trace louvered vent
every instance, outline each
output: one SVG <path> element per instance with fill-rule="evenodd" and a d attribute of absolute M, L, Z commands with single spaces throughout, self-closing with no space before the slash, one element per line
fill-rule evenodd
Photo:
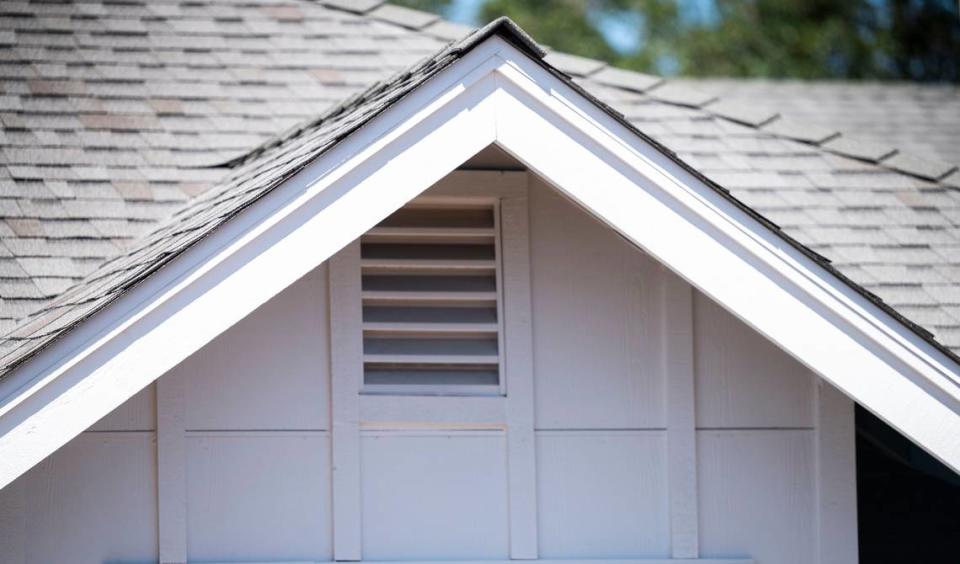
<path fill-rule="evenodd" d="M 458 207 L 408 206 L 393 214 L 362 237 L 361 246 L 365 389 L 374 392 L 497 393 L 500 381 L 500 358 L 498 226 L 496 209 L 492 206 Z"/>

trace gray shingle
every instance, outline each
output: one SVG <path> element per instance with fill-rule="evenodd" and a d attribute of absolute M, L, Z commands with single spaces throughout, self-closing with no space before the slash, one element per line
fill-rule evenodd
<path fill-rule="evenodd" d="M 846 135 L 842 135 L 824 143 L 823 146 L 830 151 L 846 156 L 875 162 L 891 156 L 896 152 L 895 148 L 884 145 L 856 139 Z"/>
<path fill-rule="evenodd" d="M 941 180 L 942 183 L 950 186 L 960 188 L 960 169 L 959 169 L 944 177 Z"/>
<path fill-rule="evenodd" d="M 70 259 L 57 257 L 23 257 L 16 259 L 21 267 L 32 277 L 57 277 L 61 276 L 74 277 L 80 277 L 82 274 Z"/>
<path fill-rule="evenodd" d="M 364 14 L 383 4 L 387 0 L 322 0 L 320 3 L 328 7 L 339 9 L 359 14 Z"/>
<path fill-rule="evenodd" d="M 910 173 L 925 178 L 935 180 L 946 177 L 949 174 L 957 170 L 957 166 L 952 164 L 937 161 L 929 159 L 924 159 L 901 153 L 898 153 L 882 161 L 883 163 L 895 169 Z"/>
<path fill-rule="evenodd" d="M 748 105 L 740 102 L 728 101 L 722 99 L 707 106 L 707 110 L 711 113 L 739 123 L 751 126 L 758 127 L 777 118 L 779 114 L 762 108 Z"/>
<path fill-rule="evenodd" d="M 390 4 L 384 4 L 368 13 L 370 17 L 412 29 L 421 29 L 438 20 L 440 17 L 430 13 Z"/>
<path fill-rule="evenodd" d="M 589 58 L 552 51 L 546 55 L 545 61 L 567 74 L 573 76 L 581 77 L 590 75 L 602 69 L 608 65 L 605 62 Z"/>
<path fill-rule="evenodd" d="M 763 128 L 767 132 L 791 139 L 814 144 L 821 144 L 839 135 L 839 132 L 835 129 L 802 122 L 787 118 L 780 118 L 764 125 Z"/>
<path fill-rule="evenodd" d="M 5 300 L 21 298 L 35 299 L 44 297 L 32 280 L 24 279 L 5 278 L 0 280 L 0 294 Z"/>
<path fill-rule="evenodd" d="M 474 28 L 444 20 L 437 20 L 425 27 L 422 31 L 426 34 L 448 41 L 452 41 L 460 38 L 471 32 Z"/>
<path fill-rule="evenodd" d="M 647 91 L 647 94 L 659 100 L 682 105 L 694 107 L 701 107 L 716 99 L 715 95 L 694 88 L 677 82 L 667 81 Z"/>
<path fill-rule="evenodd" d="M 28 278 L 30 277 L 19 264 L 16 260 L 6 257 L 0 257 L 0 279 L 9 278 Z"/>
<path fill-rule="evenodd" d="M 8 218 L 6 221 L 7 225 L 11 228 L 15 235 L 22 238 L 31 237 L 43 237 L 45 233 L 39 220 L 26 218 Z"/>
<path fill-rule="evenodd" d="M 639 92 L 643 92 L 663 82 L 661 77 L 644 74 L 612 67 L 606 67 L 590 76 L 591 79 L 601 84 L 618 87 L 630 91 Z"/>
<path fill-rule="evenodd" d="M 39 277 L 34 279 L 34 282 L 41 293 L 46 296 L 56 296 L 62 293 L 75 284 L 77 280 L 70 278 L 48 277 Z"/>

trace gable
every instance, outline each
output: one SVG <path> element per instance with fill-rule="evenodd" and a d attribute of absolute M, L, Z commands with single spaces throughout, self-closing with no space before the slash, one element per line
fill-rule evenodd
<path fill-rule="evenodd" d="M 600 107 L 576 88 L 530 58 L 521 35 L 497 36 L 493 27 L 443 67 L 372 113 L 361 129 L 353 127 L 334 143 L 320 136 L 289 140 L 264 156 L 264 171 L 248 165 L 245 180 L 267 177 L 259 192 L 251 190 L 242 206 L 229 207 L 230 196 L 214 202 L 224 206 L 206 237 L 181 252 L 163 256 L 134 287 L 119 294 L 100 311 L 0 382 L 5 401 L 0 410 L 1 451 L 0 479 L 4 485 L 102 416 L 482 149 L 494 142 L 567 196 L 800 361 L 956 469 L 960 463 L 957 363 L 842 281 L 759 218 Z M 297 164 L 273 179 L 266 172 L 271 161 L 286 154 L 295 155 Z M 380 103 L 389 92 L 381 85 L 369 100 Z"/>
<path fill-rule="evenodd" d="M 665 357 L 664 339 L 692 323 L 689 348 L 676 347 L 677 356 L 692 355 L 692 412 L 679 411 L 696 422 L 700 509 L 700 552 L 705 555 L 795 564 L 815 561 L 816 539 L 833 536 L 817 530 L 813 509 L 817 502 L 814 456 L 819 432 L 841 435 L 852 445 L 852 403 L 847 402 L 846 435 L 815 414 L 820 386 L 806 369 L 533 175 L 528 183 L 534 416 L 538 558 L 678 558 L 671 541 L 685 547 L 692 534 L 670 523 L 678 503 L 670 487 L 684 475 L 662 461 L 674 459 L 676 410 L 668 384 L 684 380 L 683 363 Z M 102 532 L 113 519 L 130 522 L 132 531 L 156 531 L 154 520 L 135 519 L 138 512 L 156 515 L 179 486 L 185 493 L 186 560 L 328 561 L 344 545 L 332 542 L 332 530 L 350 526 L 349 512 L 331 508 L 330 493 L 344 478 L 331 479 L 331 442 L 347 440 L 330 415 L 350 396 L 332 396 L 331 333 L 351 324 L 351 317 L 330 318 L 326 304 L 341 252 L 288 287 L 172 369 L 138 396 L 0 492 L 0 518 L 9 507 L 7 523 L 26 522 L 33 533 L 3 543 L 9 553 L 28 546 L 26 562 L 60 560 L 73 549 L 74 560 L 101 561 L 103 550 L 114 546 Z M 363 559 L 504 558 L 508 536 L 504 502 L 516 488 L 507 487 L 505 444 L 516 430 L 476 417 L 496 415 L 469 402 L 502 402 L 503 396 L 420 397 L 352 394 L 360 404 L 362 519 L 360 523 Z M 89 498 L 89 475 L 98 475 L 93 488 L 136 472 L 157 492 L 143 503 L 134 488 L 118 491 L 108 506 Z M 495 187 L 506 177 L 528 178 L 527 173 L 457 172 L 445 185 Z M 157 538 L 130 537 L 130 544 L 116 555 L 131 561 L 155 560 Z M 62 494 L 50 499 L 42 493 L 51 475 L 60 479 Z M 750 489 L 731 488 L 731 474 L 752 476 Z M 793 508 L 773 515 L 757 510 L 758 502 Z M 178 524 L 165 513 L 159 524 L 162 539 Z M 855 551 L 855 521 L 840 528 Z M 169 476 L 178 459 L 185 471 L 179 484 Z M 182 450 L 170 450 L 171 436 L 181 436 Z M 84 533 L 103 542 L 78 543 Z M 16 491 L 32 503 L 16 505 Z"/>

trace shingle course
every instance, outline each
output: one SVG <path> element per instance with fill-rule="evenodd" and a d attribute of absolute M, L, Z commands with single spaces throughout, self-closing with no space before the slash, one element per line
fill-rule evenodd
<path fill-rule="evenodd" d="M 621 88 L 628 91 L 643 92 L 663 82 L 661 77 L 621 69 L 613 67 L 607 67 L 591 75 L 591 79 L 601 84 Z"/>
<path fill-rule="evenodd" d="M 413 29 L 420 29 L 425 27 L 439 19 L 436 15 L 395 5 L 388 4 L 384 4 L 369 12 L 369 16 L 375 19 L 386 21 L 394 24 Z"/>
<path fill-rule="evenodd" d="M 938 161 L 931 159 L 925 159 L 899 152 L 882 161 L 887 166 L 925 178 L 933 180 L 938 180 L 957 170 L 957 166 L 953 164 Z"/>
<path fill-rule="evenodd" d="M 879 161 L 894 154 L 898 150 L 893 147 L 877 143 L 866 141 L 858 140 L 847 135 L 842 135 L 824 143 L 823 146 L 827 149 L 842 155 L 870 161 Z"/>
<path fill-rule="evenodd" d="M 767 110 L 741 102 L 731 101 L 721 99 L 709 105 L 707 110 L 711 113 L 742 124 L 758 127 L 777 118 L 780 115 L 776 112 Z"/>
<path fill-rule="evenodd" d="M 820 144 L 833 138 L 837 137 L 840 133 L 835 128 L 824 127 L 787 118 L 780 118 L 772 121 L 764 125 L 763 129 L 768 132 L 786 138 L 813 144 Z"/>
<path fill-rule="evenodd" d="M 607 63 L 597 60 L 555 51 L 546 54 L 545 61 L 568 75 L 580 77 L 588 76 L 606 67 Z"/>
<path fill-rule="evenodd" d="M 452 41 L 464 36 L 474 30 L 471 27 L 443 20 L 437 20 L 426 26 L 422 31 L 427 35 L 448 41 Z"/>
<path fill-rule="evenodd" d="M 685 106 L 701 107 L 717 99 L 715 95 L 680 83 L 668 81 L 647 91 L 650 96 L 656 99 Z"/>
<path fill-rule="evenodd" d="M 710 92 L 720 97 L 721 102 L 746 105 L 760 112 L 775 112 L 799 121 L 838 129 L 846 136 L 878 145 L 896 148 L 907 154 L 954 163 L 960 162 L 960 143 L 955 142 L 960 133 L 960 87 L 954 84 L 923 84 L 903 82 L 837 81 L 814 81 L 759 79 L 680 79 L 685 83 Z"/>

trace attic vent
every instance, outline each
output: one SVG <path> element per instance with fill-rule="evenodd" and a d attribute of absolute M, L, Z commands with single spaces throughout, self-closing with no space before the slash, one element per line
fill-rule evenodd
<path fill-rule="evenodd" d="M 492 205 L 464 207 L 412 205 L 401 209 L 369 231 L 361 240 L 364 372 L 364 390 L 370 392 L 397 393 L 499 393 L 501 378 L 500 282 L 498 210 Z"/>

